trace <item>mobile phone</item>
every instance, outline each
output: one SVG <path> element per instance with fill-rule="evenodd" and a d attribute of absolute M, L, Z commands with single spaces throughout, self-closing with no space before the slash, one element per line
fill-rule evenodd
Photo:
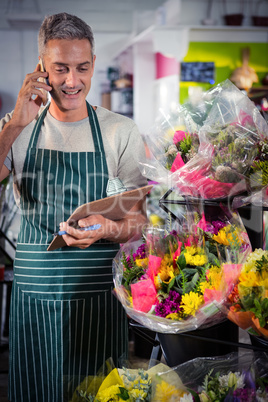
<path fill-rule="evenodd" d="M 46 90 L 42 89 L 41 90 L 45 97 L 45 100 L 43 101 L 44 107 L 47 104 L 48 100 L 48 92 Z M 46 83 L 48 86 L 49 84 L 48 78 L 39 77 L 38 81 Z M 45 72 L 44 66 L 42 61 L 40 58 L 39 62 L 40 66 L 40 71 Z"/>

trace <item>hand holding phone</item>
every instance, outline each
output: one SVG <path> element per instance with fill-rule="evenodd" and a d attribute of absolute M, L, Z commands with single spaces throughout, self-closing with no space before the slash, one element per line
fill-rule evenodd
<path fill-rule="evenodd" d="M 45 106 L 47 104 L 48 100 L 48 92 L 46 90 L 42 89 L 40 89 L 44 96 L 43 97 L 43 105 Z M 46 78 L 41 77 L 37 80 L 44 83 L 48 85 L 49 85 L 48 79 Z M 45 72 L 44 66 L 42 61 L 41 58 L 39 62 L 40 66 L 40 70 L 41 72 Z"/>

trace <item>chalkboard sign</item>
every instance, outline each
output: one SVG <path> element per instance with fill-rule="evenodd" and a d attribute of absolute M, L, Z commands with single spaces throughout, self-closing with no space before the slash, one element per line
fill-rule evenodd
<path fill-rule="evenodd" d="M 182 62 L 181 64 L 181 68 L 180 81 L 186 81 L 215 84 L 215 66 L 214 62 Z"/>

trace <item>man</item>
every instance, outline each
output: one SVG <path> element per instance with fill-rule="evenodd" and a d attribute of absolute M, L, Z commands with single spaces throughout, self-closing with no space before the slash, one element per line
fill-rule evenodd
<path fill-rule="evenodd" d="M 138 202 L 124 218 L 118 221 L 112 221 L 100 215 L 89 216 L 77 222 L 80 227 L 99 224 L 100 228 L 93 231 L 82 231 L 67 225 L 66 220 L 78 205 L 111 195 L 114 188 L 120 187 L 131 189 L 145 185 L 146 181 L 141 175 L 135 157 L 144 148 L 136 126 L 132 120 L 108 111 L 101 107 L 92 107 L 85 100 L 90 89 L 95 63 L 94 40 L 91 28 L 77 17 L 64 13 L 46 17 L 39 31 L 39 63 L 33 72 L 27 75 L 18 96 L 15 110 L 0 121 L 0 181 L 12 171 L 14 176 L 15 196 L 21 208 L 21 223 L 14 267 L 10 328 L 10 366 L 9 401 L 58 401 L 69 400 L 76 387 L 86 375 L 95 375 L 109 357 L 113 358 L 115 365 L 119 364 L 119 358 L 127 354 L 127 323 L 124 311 L 112 293 L 113 286 L 111 265 L 120 243 L 126 241 L 146 223 L 143 201 Z M 60 228 L 69 234 L 63 236 L 68 247 L 49 252 L 47 248 L 60 224 Z M 45 95 L 46 90 L 51 94 L 51 101 L 45 108 L 40 105 L 46 102 Z"/>

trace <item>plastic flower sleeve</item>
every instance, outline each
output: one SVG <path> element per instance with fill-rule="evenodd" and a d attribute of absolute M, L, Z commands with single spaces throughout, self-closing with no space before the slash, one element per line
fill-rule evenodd
<path fill-rule="evenodd" d="M 259 337 L 268 340 L 268 250 L 256 249 L 251 253 L 249 254 L 247 259 L 243 265 L 238 280 L 237 284 L 233 290 L 228 296 L 226 303 L 223 307 L 223 311 L 225 311 L 228 318 L 251 335 Z"/>
<path fill-rule="evenodd" d="M 246 195 L 242 196 L 242 195 L 234 197 L 233 201 L 232 202 L 232 207 L 235 209 L 245 206 L 250 204 L 255 206 L 268 208 L 268 186 L 267 186 L 262 189 L 257 191 L 253 191 L 250 195 Z"/>
<path fill-rule="evenodd" d="M 182 192 L 188 187 L 196 189 L 194 195 L 199 195 L 204 198 L 221 198 L 247 191 L 252 188 L 263 186 L 263 172 L 268 171 L 265 158 L 268 153 L 266 149 L 268 134 L 268 125 L 254 104 L 247 96 L 228 80 L 219 85 L 221 89 L 216 96 L 205 120 L 199 131 L 199 138 L 200 144 L 197 156 L 190 160 L 179 172 L 175 172 L 171 180 Z"/>
<path fill-rule="evenodd" d="M 222 232 L 218 231 L 215 238 L 207 230 L 207 237 L 211 236 L 210 241 L 205 238 L 204 223 L 187 226 L 193 220 L 193 215 L 188 216 L 186 211 L 185 221 L 178 225 L 179 231 L 175 230 L 167 231 L 160 228 L 148 228 L 143 239 L 133 239 L 123 245 L 113 261 L 113 269 L 115 293 L 130 317 L 151 330 L 162 333 L 179 333 L 193 330 L 201 327 L 213 325 L 225 319 L 219 308 L 226 298 L 226 292 L 230 292 L 239 274 L 240 265 L 246 250 L 247 237 L 243 238 L 239 227 L 232 223 L 227 229 L 226 221 Z M 223 259 L 219 252 L 220 248 L 226 252 Z M 203 220 L 200 215 L 199 221 Z"/>
<path fill-rule="evenodd" d="M 162 400 L 170 401 L 184 396 L 185 395 L 190 395 L 177 374 L 174 370 L 162 363 L 155 361 L 155 366 L 145 369 L 143 362 L 143 368 L 131 368 L 130 362 L 126 361 L 122 367 L 115 368 L 110 358 L 104 365 L 104 370 L 101 370 L 101 374 L 94 377 L 86 376 L 76 389 L 70 402 L 81 402 L 98 401 L 100 402 L 126 400 L 130 402 L 139 401 L 158 402 Z M 106 375 L 102 375 L 105 370 Z M 109 370 L 106 369 L 109 365 Z"/>
<path fill-rule="evenodd" d="M 165 183 L 167 178 L 173 172 L 179 169 L 197 153 L 199 145 L 198 133 L 199 127 L 194 121 L 193 118 L 183 105 L 178 105 L 176 110 L 167 114 L 161 113 L 152 128 L 142 135 L 147 149 L 147 159 L 140 161 L 140 168 L 144 176 L 150 179 L 158 182 Z"/>
<path fill-rule="evenodd" d="M 214 401 L 218 400 L 243 402 L 241 401 L 267 401 L 268 395 L 267 381 L 268 379 L 268 364 L 267 353 L 263 352 L 242 351 L 238 353 L 231 353 L 225 356 L 212 358 L 210 357 L 201 357 L 191 360 L 173 368 L 180 378 L 183 383 L 192 394 L 194 396 L 198 395 L 200 401 Z"/>

